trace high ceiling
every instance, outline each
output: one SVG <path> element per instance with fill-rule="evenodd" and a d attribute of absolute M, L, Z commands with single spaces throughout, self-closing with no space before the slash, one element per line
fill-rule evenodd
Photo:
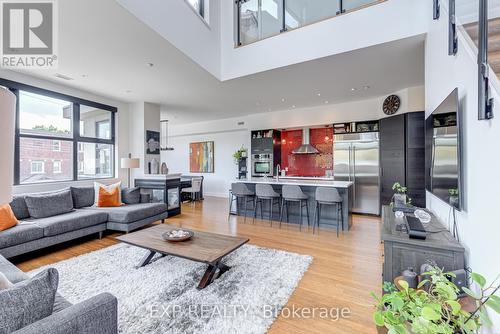
<path fill-rule="evenodd" d="M 60 17 L 59 48 L 59 69 L 28 72 L 32 75 L 115 99 L 127 102 L 145 101 L 164 105 L 173 124 L 233 117 L 262 112 L 314 106 L 326 103 L 340 103 L 384 95 L 403 88 L 424 85 L 424 38 L 420 36 L 273 70 L 224 82 L 219 81 L 191 60 L 172 45 L 129 13 L 114 0 L 67 0 L 59 2 Z M 71 81 L 55 78 L 56 72 L 71 77 Z"/>

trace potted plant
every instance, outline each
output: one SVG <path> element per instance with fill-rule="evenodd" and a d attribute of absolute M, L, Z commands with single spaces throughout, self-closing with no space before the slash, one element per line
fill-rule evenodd
<path fill-rule="evenodd" d="M 491 326 L 485 306 L 500 314 L 500 297 L 496 294 L 500 286 L 494 286 L 495 282 L 488 286 L 484 277 L 475 273 L 471 273 L 471 278 L 479 287 L 478 294 L 467 288 L 462 289 L 477 303 L 474 312 L 468 312 L 462 308 L 458 298 L 459 288 L 449 279 L 454 277 L 454 273 L 446 273 L 436 267 L 430 271 L 421 275 L 429 278 L 421 281 L 416 289 L 409 288 L 408 283 L 403 280 L 397 281 L 398 287 L 391 283 L 384 283 L 385 294 L 380 298 L 372 294 L 376 301 L 376 311 L 372 314 L 379 333 L 400 334 L 408 334 L 412 333 L 425 334 L 443 333 L 448 334 L 470 334 L 475 333 L 483 326 Z"/>
<path fill-rule="evenodd" d="M 395 182 L 392 188 L 395 193 L 394 192 L 393 199 L 393 205 L 396 207 L 403 207 L 409 204 L 411 204 L 411 200 L 407 195 L 407 187 L 401 186 L 400 182 Z"/>
<path fill-rule="evenodd" d="M 247 156 L 247 149 L 242 146 L 242 147 L 233 154 L 233 156 L 235 164 L 238 164 L 241 159 L 242 158 Z"/>
<path fill-rule="evenodd" d="M 459 193 L 458 188 L 452 188 L 448 190 L 450 196 L 449 199 L 449 203 L 451 206 L 458 207 L 459 199 Z"/>

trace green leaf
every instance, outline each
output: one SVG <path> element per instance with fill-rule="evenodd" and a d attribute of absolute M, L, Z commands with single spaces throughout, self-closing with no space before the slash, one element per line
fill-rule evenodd
<path fill-rule="evenodd" d="M 401 288 L 405 291 L 408 291 L 409 286 L 408 282 L 407 282 L 403 280 L 399 280 L 398 283 Z"/>
<path fill-rule="evenodd" d="M 462 287 L 462 290 L 468 295 L 477 300 L 481 299 L 481 296 L 477 293 L 473 292 L 473 291 L 466 287 Z"/>
<path fill-rule="evenodd" d="M 385 326 L 384 318 L 381 312 L 375 312 L 373 315 L 373 319 L 376 325 L 381 327 Z"/>
<path fill-rule="evenodd" d="M 461 307 L 460 303 L 455 300 L 449 300 L 445 302 L 450 306 L 452 310 L 452 314 L 454 315 L 458 315 L 460 313 Z"/>
<path fill-rule="evenodd" d="M 486 303 L 487 306 L 495 311 L 495 312 L 500 314 L 500 297 L 496 296 L 490 296 L 490 298 Z"/>
<path fill-rule="evenodd" d="M 482 324 L 488 327 L 492 327 L 493 325 L 493 324 L 486 311 L 487 310 L 482 309 L 479 311 L 479 315 Z"/>
<path fill-rule="evenodd" d="M 402 310 L 400 309 L 404 306 L 404 302 L 402 298 L 398 297 L 397 297 L 392 300 L 392 304 L 396 310 Z"/>
<path fill-rule="evenodd" d="M 422 308 L 422 317 L 427 320 L 432 321 L 439 320 L 441 317 L 442 316 L 431 307 L 427 306 L 426 306 Z"/>
<path fill-rule="evenodd" d="M 486 279 L 481 275 L 477 273 L 471 273 L 471 276 L 472 280 L 479 284 L 483 289 L 486 284 Z"/>

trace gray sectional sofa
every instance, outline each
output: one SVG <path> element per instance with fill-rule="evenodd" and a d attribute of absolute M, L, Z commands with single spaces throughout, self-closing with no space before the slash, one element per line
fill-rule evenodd
<path fill-rule="evenodd" d="M 122 198 L 123 206 L 110 208 L 99 208 L 94 206 L 94 187 L 73 187 L 59 191 L 47 193 L 17 195 L 10 204 L 16 217 L 21 222 L 16 226 L 0 233 L 0 255 L 9 258 L 95 233 L 102 237 L 102 231 L 109 230 L 128 232 L 147 225 L 159 220 L 163 221 L 168 215 L 167 205 L 163 203 L 141 203 L 140 188 L 122 190 Z"/>
<path fill-rule="evenodd" d="M 117 298 L 108 293 L 103 293 L 88 299 L 80 303 L 73 305 L 60 295 L 56 293 L 52 311 L 49 315 L 14 332 L 16 334 L 116 334 L 118 330 L 117 319 Z M 21 271 L 8 261 L 4 257 L 0 256 L 0 273 L 3 273 L 10 282 L 16 284 L 27 280 L 28 276 Z M 0 317 L 0 332 L 5 332 L 1 326 L 14 321 L 20 321 L 20 317 L 14 317 L 10 319 Z M 34 318 L 42 318 L 30 313 L 29 317 Z M 24 311 L 16 308 L 15 312 L 19 314 Z M 26 296 L 25 304 L 33 296 Z"/>

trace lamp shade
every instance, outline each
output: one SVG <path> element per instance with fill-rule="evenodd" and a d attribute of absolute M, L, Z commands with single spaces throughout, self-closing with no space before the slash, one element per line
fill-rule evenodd
<path fill-rule="evenodd" d="M 13 93 L 6 89 L 0 87 L 0 157 L 1 161 L 0 166 L 0 205 L 10 203 L 12 199 L 12 189 L 14 170 L 13 172 L 14 160 L 14 145 L 15 123 L 15 119 L 16 97 Z"/>
<path fill-rule="evenodd" d="M 140 160 L 137 158 L 122 158 L 121 161 L 121 168 L 128 169 L 132 169 L 139 168 L 140 166 Z"/>

